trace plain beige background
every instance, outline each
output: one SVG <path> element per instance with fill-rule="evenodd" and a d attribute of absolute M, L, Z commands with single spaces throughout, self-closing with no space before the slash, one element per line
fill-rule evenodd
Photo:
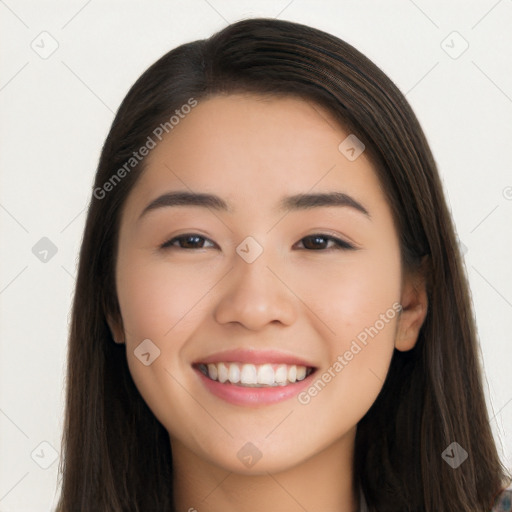
<path fill-rule="evenodd" d="M 481 343 L 491 421 L 505 463 L 512 469 L 512 168 L 511 160 L 512 120 L 512 0 L 437 1 L 413 0 L 375 1 L 251 1 L 205 0 L 48 2 L 0 0 L 0 128 L 2 185 L 0 191 L 0 223 L 2 236 L 0 276 L 1 321 L 0 326 L 0 512 L 52 511 L 58 495 L 57 469 L 62 429 L 63 389 L 69 312 L 86 209 L 101 147 L 120 102 L 136 78 L 161 55 L 182 43 L 205 37 L 239 19 L 258 16 L 273 17 L 309 24 L 345 39 L 377 63 L 406 95 L 422 123 L 437 161 L 465 255 Z"/>

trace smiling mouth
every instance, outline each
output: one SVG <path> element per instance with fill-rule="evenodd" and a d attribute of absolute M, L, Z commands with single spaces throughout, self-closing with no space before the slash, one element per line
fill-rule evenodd
<path fill-rule="evenodd" d="M 233 362 L 221 362 L 217 363 L 199 363 L 193 366 L 210 380 L 220 382 L 221 384 L 234 385 L 240 387 L 261 388 L 270 387 L 287 386 L 303 380 L 314 372 L 316 368 L 299 365 L 275 364 L 266 363 L 264 364 L 253 364 Z"/>

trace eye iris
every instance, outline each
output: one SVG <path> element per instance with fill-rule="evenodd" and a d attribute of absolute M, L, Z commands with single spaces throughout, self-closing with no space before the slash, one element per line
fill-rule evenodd
<path fill-rule="evenodd" d="M 202 240 L 202 237 L 197 236 L 193 235 L 188 235 L 190 236 L 181 237 L 181 239 L 180 239 L 182 247 L 189 248 L 197 248 L 198 241 Z M 202 244 L 200 244 L 199 247 L 202 247 Z"/>
<path fill-rule="evenodd" d="M 311 249 L 321 249 L 326 247 L 327 241 L 325 237 L 321 236 L 312 236 L 304 238 L 305 242 L 304 244 L 306 248 Z M 313 241 L 312 248 L 310 243 L 308 242 Z M 310 245 L 310 247 L 307 246 Z M 321 247 L 318 246 L 321 245 Z"/>

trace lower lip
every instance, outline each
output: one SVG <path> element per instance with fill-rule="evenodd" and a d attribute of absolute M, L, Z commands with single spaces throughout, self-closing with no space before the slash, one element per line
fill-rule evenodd
<path fill-rule="evenodd" d="M 195 369 L 203 383 L 210 392 L 216 396 L 234 405 L 243 405 L 250 406 L 265 405 L 280 402 L 288 399 L 296 395 L 310 384 L 310 380 L 315 372 L 312 373 L 304 379 L 284 386 L 266 387 L 245 387 L 236 385 L 229 383 L 222 383 L 213 380 L 207 377 L 200 371 Z"/>

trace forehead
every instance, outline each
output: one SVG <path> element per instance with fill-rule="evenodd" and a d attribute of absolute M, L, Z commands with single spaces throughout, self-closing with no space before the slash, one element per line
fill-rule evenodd
<path fill-rule="evenodd" d="M 361 198 L 361 202 L 370 199 L 375 203 L 384 201 L 373 165 L 364 152 L 351 162 L 338 147 L 350 135 L 327 110 L 315 103 L 294 97 L 273 97 L 248 94 L 236 94 L 211 97 L 202 101 L 178 122 L 148 155 L 144 171 L 129 201 L 140 209 L 158 194 L 176 189 L 210 193 L 221 195 L 238 214 L 248 205 L 276 203 L 282 196 L 312 192 L 342 191 Z"/>

